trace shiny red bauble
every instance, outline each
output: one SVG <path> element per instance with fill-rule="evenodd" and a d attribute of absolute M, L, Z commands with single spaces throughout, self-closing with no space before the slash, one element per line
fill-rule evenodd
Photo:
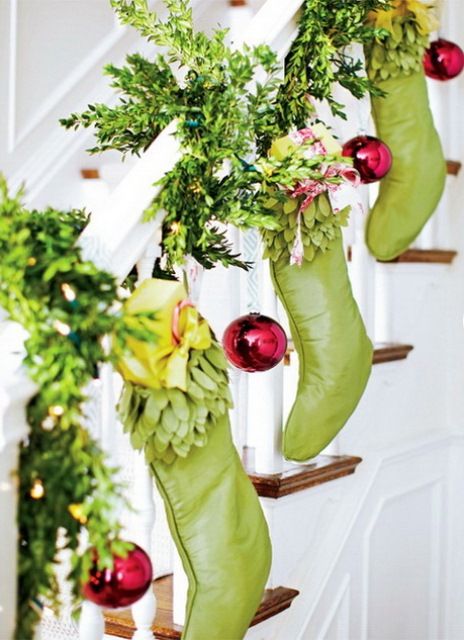
<path fill-rule="evenodd" d="M 89 600 L 102 607 L 114 609 L 127 607 L 135 603 L 146 593 L 152 582 L 153 576 L 153 571 L 150 559 L 144 550 L 135 544 L 133 548 L 125 557 L 115 556 L 113 569 L 99 570 L 95 561 L 90 571 L 90 577 L 83 587 L 83 595 Z"/>
<path fill-rule="evenodd" d="M 248 372 L 260 372 L 269 370 L 278 364 L 283 358 L 287 349 L 287 338 L 284 330 L 279 323 L 269 317 L 256 313 L 252 313 L 240 317 L 229 324 L 224 333 L 223 344 L 226 355 L 229 360 L 235 367 Z"/>
<path fill-rule="evenodd" d="M 360 175 L 361 182 L 366 184 L 378 181 L 386 175 L 390 169 L 392 164 L 392 155 L 388 146 L 379 139 L 373 136 L 365 135 L 358 135 L 347 142 L 343 145 L 342 156 L 353 158 L 353 165 Z"/>
<path fill-rule="evenodd" d="M 461 48 L 455 43 L 440 38 L 432 42 L 424 55 L 424 69 L 427 76 L 436 80 L 445 81 L 453 78 L 460 74 L 464 66 L 464 54 Z"/>

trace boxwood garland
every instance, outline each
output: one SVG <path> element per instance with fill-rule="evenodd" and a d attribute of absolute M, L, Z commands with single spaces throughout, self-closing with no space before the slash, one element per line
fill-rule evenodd
<path fill-rule="evenodd" d="M 32 639 L 43 603 L 58 608 L 60 596 L 54 573 L 60 547 L 72 551 L 72 570 L 70 575 L 75 603 L 79 597 L 81 582 L 86 579 L 92 558 L 80 544 L 82 529 L 86 528 L 89 546 L 96 548 L 101 567 L 111 567 L 113 554 L 123 554 L 128 547 L 118 537 L 120 529 L 116 513 L 125 502 L 121 485 L 114 479 L 116 470 L 109 465 L 100 447 L 84 425 L 83 406 L 85 399 L 84 386 L 94 378 L 100 363 L 112 358 L 102 347 L 102 337 L 111 333 L 122 351 L 129 335 L 142 340 L 156 338 L 145 327 L 145 316 L 133 317 L 128 321 L 122 313 L 116 283 L 110 274 L 100 270 L 91 262 L 83 260 L 75 243 L 88 217 L 81 211 L 62 212 L 51 208 L 41 211 L 29 211 L 21 203 L 21 193 L 11 196 L 4 178 L 0 176 L 0 304 L 7 312 L 10 319 L 22 325 L 27 332 L 25 365 L 39 389 L 28 405 L 27 414 L 30 432 L 20 449 L 19 476 L 19 577 L 16 640 Z"/>
<path fill-rule="evenodd" d="M 278 117 L 281 135 L 286 135 L 294 126 L 298 129 L 304 128 L 316 113 L 310 99 L 327 100 L 334 114 L 346 119 L 343 105 L 336 101 L 333 96 L 333 84 L 338 83 L 349 91 L 358 99 L 367 93 L 378 96 L 384 94 L 372 81 L 360 73 L 363 64 L 361 60 L 354 59 L 346 48 L 353 43 L 368 44 L 385 32 L 365 20 L 367 15 L 389 7 L 391 0 L 305 0 L 299 23 L 299 32 L 287 56 L 285 63 L 285 79 L 278 96 Z"/>

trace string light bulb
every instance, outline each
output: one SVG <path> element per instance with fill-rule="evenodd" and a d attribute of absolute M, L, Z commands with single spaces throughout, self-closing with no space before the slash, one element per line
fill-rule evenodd
<path fill-rule="evenodd" d="M 30 491 L 30 496 L 35 500 L 39 500 L 43 498 L 45 494 L 45 489 L 41 480 L 40 479 L 36 479 Z"/>
<path fill-rule="evenodd" d="M 81 524 L 86 524 L 87 520 L 87 518 L 83 511 L 83 505 L 81 504 L 77 504 L 73 503 L 68 506 L 68 510 L 72 517 Z"/>
<path fill-rule="evenodd" d="M 53 325 L 57 332 L 64 336 L 68 336 L 71 332 L 71 327 L 65 323 L 57 319 L 57 320 L 54 321 Z"/>
<path fill-rule="evenodd" d="M 27 266 L 35 266 L 37 262 L 37 259 L 34 257 L 29 257 L 27 261 Z"/>
<path fill-rule="evenodd" d="M 50 431 L 53 430 L 56 425 L 56 421 L 53 417 L 49 415 L 44 419 L 41 423 L 42 428 L 46 431 Z"/>
<path fill-rule="evenodd" d="M 54 405 L 50 407 L 49 408 L 49 415 L 53 417 L 61 417 L 64 413 L 64 409 L 62 406 L 58 405 Z"/>
<path fill-rule="evenodd" d="M 63 283 L 61 286 L 61 290 L 64 297 L 68 302 L 72 302 L 76 300 L 76 294 L 73 288 L 67 283 Z"/>

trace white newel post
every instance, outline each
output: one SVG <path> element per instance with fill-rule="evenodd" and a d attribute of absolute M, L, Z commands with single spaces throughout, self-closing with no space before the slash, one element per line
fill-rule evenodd
<path fill-rule="evenodd" d="M 0 562 L 0 623 L 1 637 L 10 640 L 14 637 L 17 584 L 17 546 L 18 542 L 17 523 L 17 483 L 18 451 L 19 443 L 27 436 L 26 405 L 36 390 L 34 383 L 30 380 L 22 366 L 24 354 L 24 344 L 25 333 L 19 325 L 8 321 L 0 323 L 0 357 L 2 365 L 0 371 L 0 513 L 1 531 Z"/>

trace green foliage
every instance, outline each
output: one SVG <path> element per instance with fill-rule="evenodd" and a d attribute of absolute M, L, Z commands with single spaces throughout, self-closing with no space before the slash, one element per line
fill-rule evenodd
<path fill-rule="evenodd" d="M 191 350 L 187 367 L 187 392 L 172 388 L 151 389 L 126 382 L 119 403 L 119 412 L 126 432 L 130 434 L 132 446 L 136 449 L 143 449 L 148 464 L 152 464 L 155 460 L 162 460 L 169 465 L 178 457 L 186 457 L 193 446 L 200 447 L 207 445 L 208 433 L 232 405 L 232 400 L 228 386 L 227 363 L 221 348 L 215 341 L 211 346 L 204 350 Z"/>
<path fill-rule="evenodd" d="M 279 112 L 280 128 L 283 135 L 293 127 L 303 128 L 314 115 L 314 109 L 310 101 L 311 97 L 320 100 L 327 99 L 333 113 L 345 118 L 344 107 L 332 97 L 332 84 L 338 83 L 352 93 L 356 98 L 360 98 L 367 92 L 377 96 L 383 94 L 372 82 L 362 74 L 362 61 L 353 58 L 345 48 L 354 43 L 366 44 L 383 32 L 365 23 L 368 12 L 388 8 L 390 0 L 306 0 L 301 15 L 298 35 L 293 43 L 286 60 L 285 71 L 285 80 L 279 94 Z"/>
<path fill-rule="evenodd" d="M 115 470 L 108 465 L 101 450 L 86 428 L 83 419 L 84 386 L 92 380 L 100 362 L 110 359 L 102 345 L 102 336 L 110 334 L 122 350 L 129 334 L 143 339 L 154 338 L 144 330 L 143 319 L 130 325 L 114 306 L 118 301 L 116 283 L 110 274 L 100 271 L 93 263 L 82 260 L 79 249 L 74 245 L 86 221 L 85 213 L 79 211 L 61 212 L 50 208 L 43 212 L 25 210 L 21 202 L 21 194 L 10 196 L 5 180 L 0 175 L 0 304 L 13 320 L 21 324 L 28 332 L 25 363 L 39 390 L 28 406 L 29 436 L 20 449 L 19 524 L 19 579 L 17 640 L 31 639 L 38 617 L 32 602 L 45 600 L 53 606 L 58 604 L 58 588 L 54 577 L 58 551 L 58 532 L 60 549 L 70 549 L 72 553 L 72 575 L 75 598 L 79 595 L 81 581 L 86 579 L 91 559 L 84 549 L 79 549 L 79 539 L 84 523 L 88 534 L 88 544 L 96 549 L 100 566 L 111 566 L 113 553 L 124 551 L 124 546 L 117 538 L 120 529 L 114 510 L 123 502 L 122 489 L 113 479 Z M 38 483 L 44 494 L 34 494 L 33 488 Z"/>
<path fill-rule="evenodd" d="M 163 189 L 146 213 L 146 219 L 150 219 L 160 208 L 167 212 L 164 225 L 163 246 L 170 266 L 182 263 L 186 254 L 191 254 L 208 269 L 218 262 L 246 267 L 230 249 L 223 226 L 230 223 L 240 227 L 275 228 L 273 217 L 256 194 L 256 176 L 253 170 L 256 140 L 270 140 L 279 134 L 274 115 L 274 105 L 278 87 L 276 55 L 266 46 L 245 47 L 243 52 L 232 50 L 226 43 L 227 30 L 218 30 L 210 37 L 193 30 L 191 9 L 187 0 L 167 0 L 170 19 L 164 23 L 148 9 L 146 0 L 111 0 L 121 21 L 136 28 L 150 41 L 164 49 L 164 53 L 151 62 L 138 55 L 129 56 L 125 67 L 119 69 L 111 65 L 105 71 L 113 78 L 113 87 L 122 95 L 117 106 L 91 105 L 83 114 L 74 114 L 60 122 L 67 128 L 95 126 L 96 146 L 90 151 L 97 152 L 111 149 L 137 154 L 146 149 L 164 127 L 173 120 L 177 120 L 177 132 L 182 148 L 182 157 L 174 168 L 159 181 Z M 255 80 L 256 74 L 262 72 L 268 79 L 263 85 Z M 176 67 L 182 79 L 177 79 L 171 69 Z"/>
<path fill-rule="evenodd" d="M 429 35 L 423 32 L 413 13 L 409 12 L 407 15 L 394 17 L 392 21 L 392 30 L 377 38 L 366 46 L 366 58 L 369 77 L 373 82 L 377 82 L 402 75 L 409 75 L 422 69 L 424 53 L 429 41 Z"/>

